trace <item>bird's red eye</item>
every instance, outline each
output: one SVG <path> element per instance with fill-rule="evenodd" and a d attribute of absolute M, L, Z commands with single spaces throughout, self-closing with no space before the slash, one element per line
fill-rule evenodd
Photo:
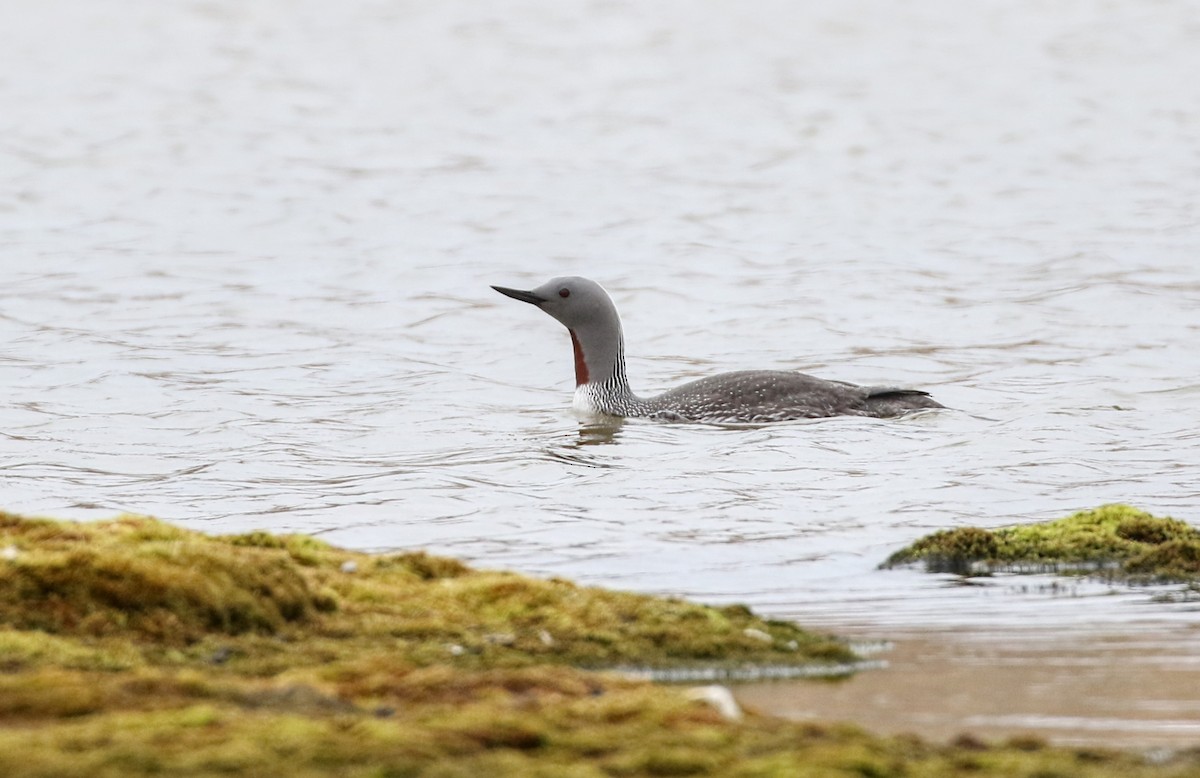
<path fill-rule="evenodd" d="M 560 289 L 558 293 L 560 297 L 564 298 L 568 298 L 570 295 L 570 290 L 564 287 Z"/>

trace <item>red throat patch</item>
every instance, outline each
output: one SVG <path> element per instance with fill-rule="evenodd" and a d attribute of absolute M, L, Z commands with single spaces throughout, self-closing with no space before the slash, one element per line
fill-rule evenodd
<path fill-rule="evenodd" d="M 574 352 L 575 362 L 575 369 L 577 386 L 581 386 L 588 383 L 588 369 L 580 343 L 574 331 L 569 329 Z"/>

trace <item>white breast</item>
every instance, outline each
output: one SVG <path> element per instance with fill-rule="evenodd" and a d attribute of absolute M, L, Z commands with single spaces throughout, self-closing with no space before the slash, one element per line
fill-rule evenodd
<path fill-rule="evenodd" d="M 598 404 L 594 395 L 594 388 L 589 384 L 584 384 L 576 387 L 573 397 L 573 408 L 577 413 L 592 414 L 596 414 L 601 412 Z"/>

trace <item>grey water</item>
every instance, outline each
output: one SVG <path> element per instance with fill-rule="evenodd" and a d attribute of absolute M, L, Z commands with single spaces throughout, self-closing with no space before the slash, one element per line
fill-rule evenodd
<path fill-rule="evenodd" d="M 305 532 L 360 549 L 426 548 L 484 565 L 715 602 L 742 602 L 771 615 L 870 639 L 933 630 L 1072 646 L 1140 634 L 1200 662 L 1195 605 L 1092 582 L 977 581 L 875 568 L 897 547 L 935 529 L 1038 521 L 1114 501 L 1200 523 L 1200 93 L 1184 74 L 1200 72 L 1200 10 L 1189 2 L 1079 4 L 915 2 L 753 3 L 697 9 L 684 2 L 347 3 L 336 7 L 310 0 L 139 4 L 53 0 L 0 12 L 0 505 L 8 511 L 81 519 L 144 512 L 206 532 Z M 955 410 L 901 420 L 833 419 L 742 429 L 637 422 L 594 428 L 571 413 L 572 365 L 568 335 L 549 317 L 491 292 L 489 283 L 523 288 L 569 273 L 604 283 L 623 314 L 633 388 L 646 393 L 725 369 L 793 368 L 831 379 L 921 387 Z"/>

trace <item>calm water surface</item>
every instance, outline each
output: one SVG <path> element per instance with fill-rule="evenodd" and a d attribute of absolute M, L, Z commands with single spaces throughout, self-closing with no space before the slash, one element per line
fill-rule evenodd
<path fill-rule="evenodd" d="M 471 3 L 362 2 L 334 9 L 316 0 L 163 4 L 57 0 L 0 12 L 0 272 L 0 505 L 16 512 L 87 518 L 140 511 L 210 532 L 301 531 L 365 550 L 423 547 L 493 566 L 752 607 L 862 637 L 912 635 L 928 629 L 1052 646 L 1056 655 L 1150 633 L 1169 655 L 1200 662 L 1196 607 L 1091 583 L 1049 587 L 1003 578 L 971 587 L 913 571 L 876 571 L 890 551 L 935 528 L 1037 521 L 1117 500 L 1200 524 L 1200 94 L 1181 74 L 1200 72 L 1200 13 L 1190 2 L 1079 4 L 848 1 L 834 6 L 761 1 L 697 13 L 687 3 L 527 2 L 491 12 Z M 897 421 L 834 419 L 738 430 L 641 422 L 593 430 L 571 414 L 572 364 L 566 332 L 550 318 L 492 292 L 487 284 L 527 287 L 559 274 L 585 274 L 607 285 L 623 314 L 634 389 L 648 392 L 724 369 L 796 368 L 833 379 L 924 387 L 955 410 Z M 1172 742 L 1197 742 L 1194 727 Z"/>

